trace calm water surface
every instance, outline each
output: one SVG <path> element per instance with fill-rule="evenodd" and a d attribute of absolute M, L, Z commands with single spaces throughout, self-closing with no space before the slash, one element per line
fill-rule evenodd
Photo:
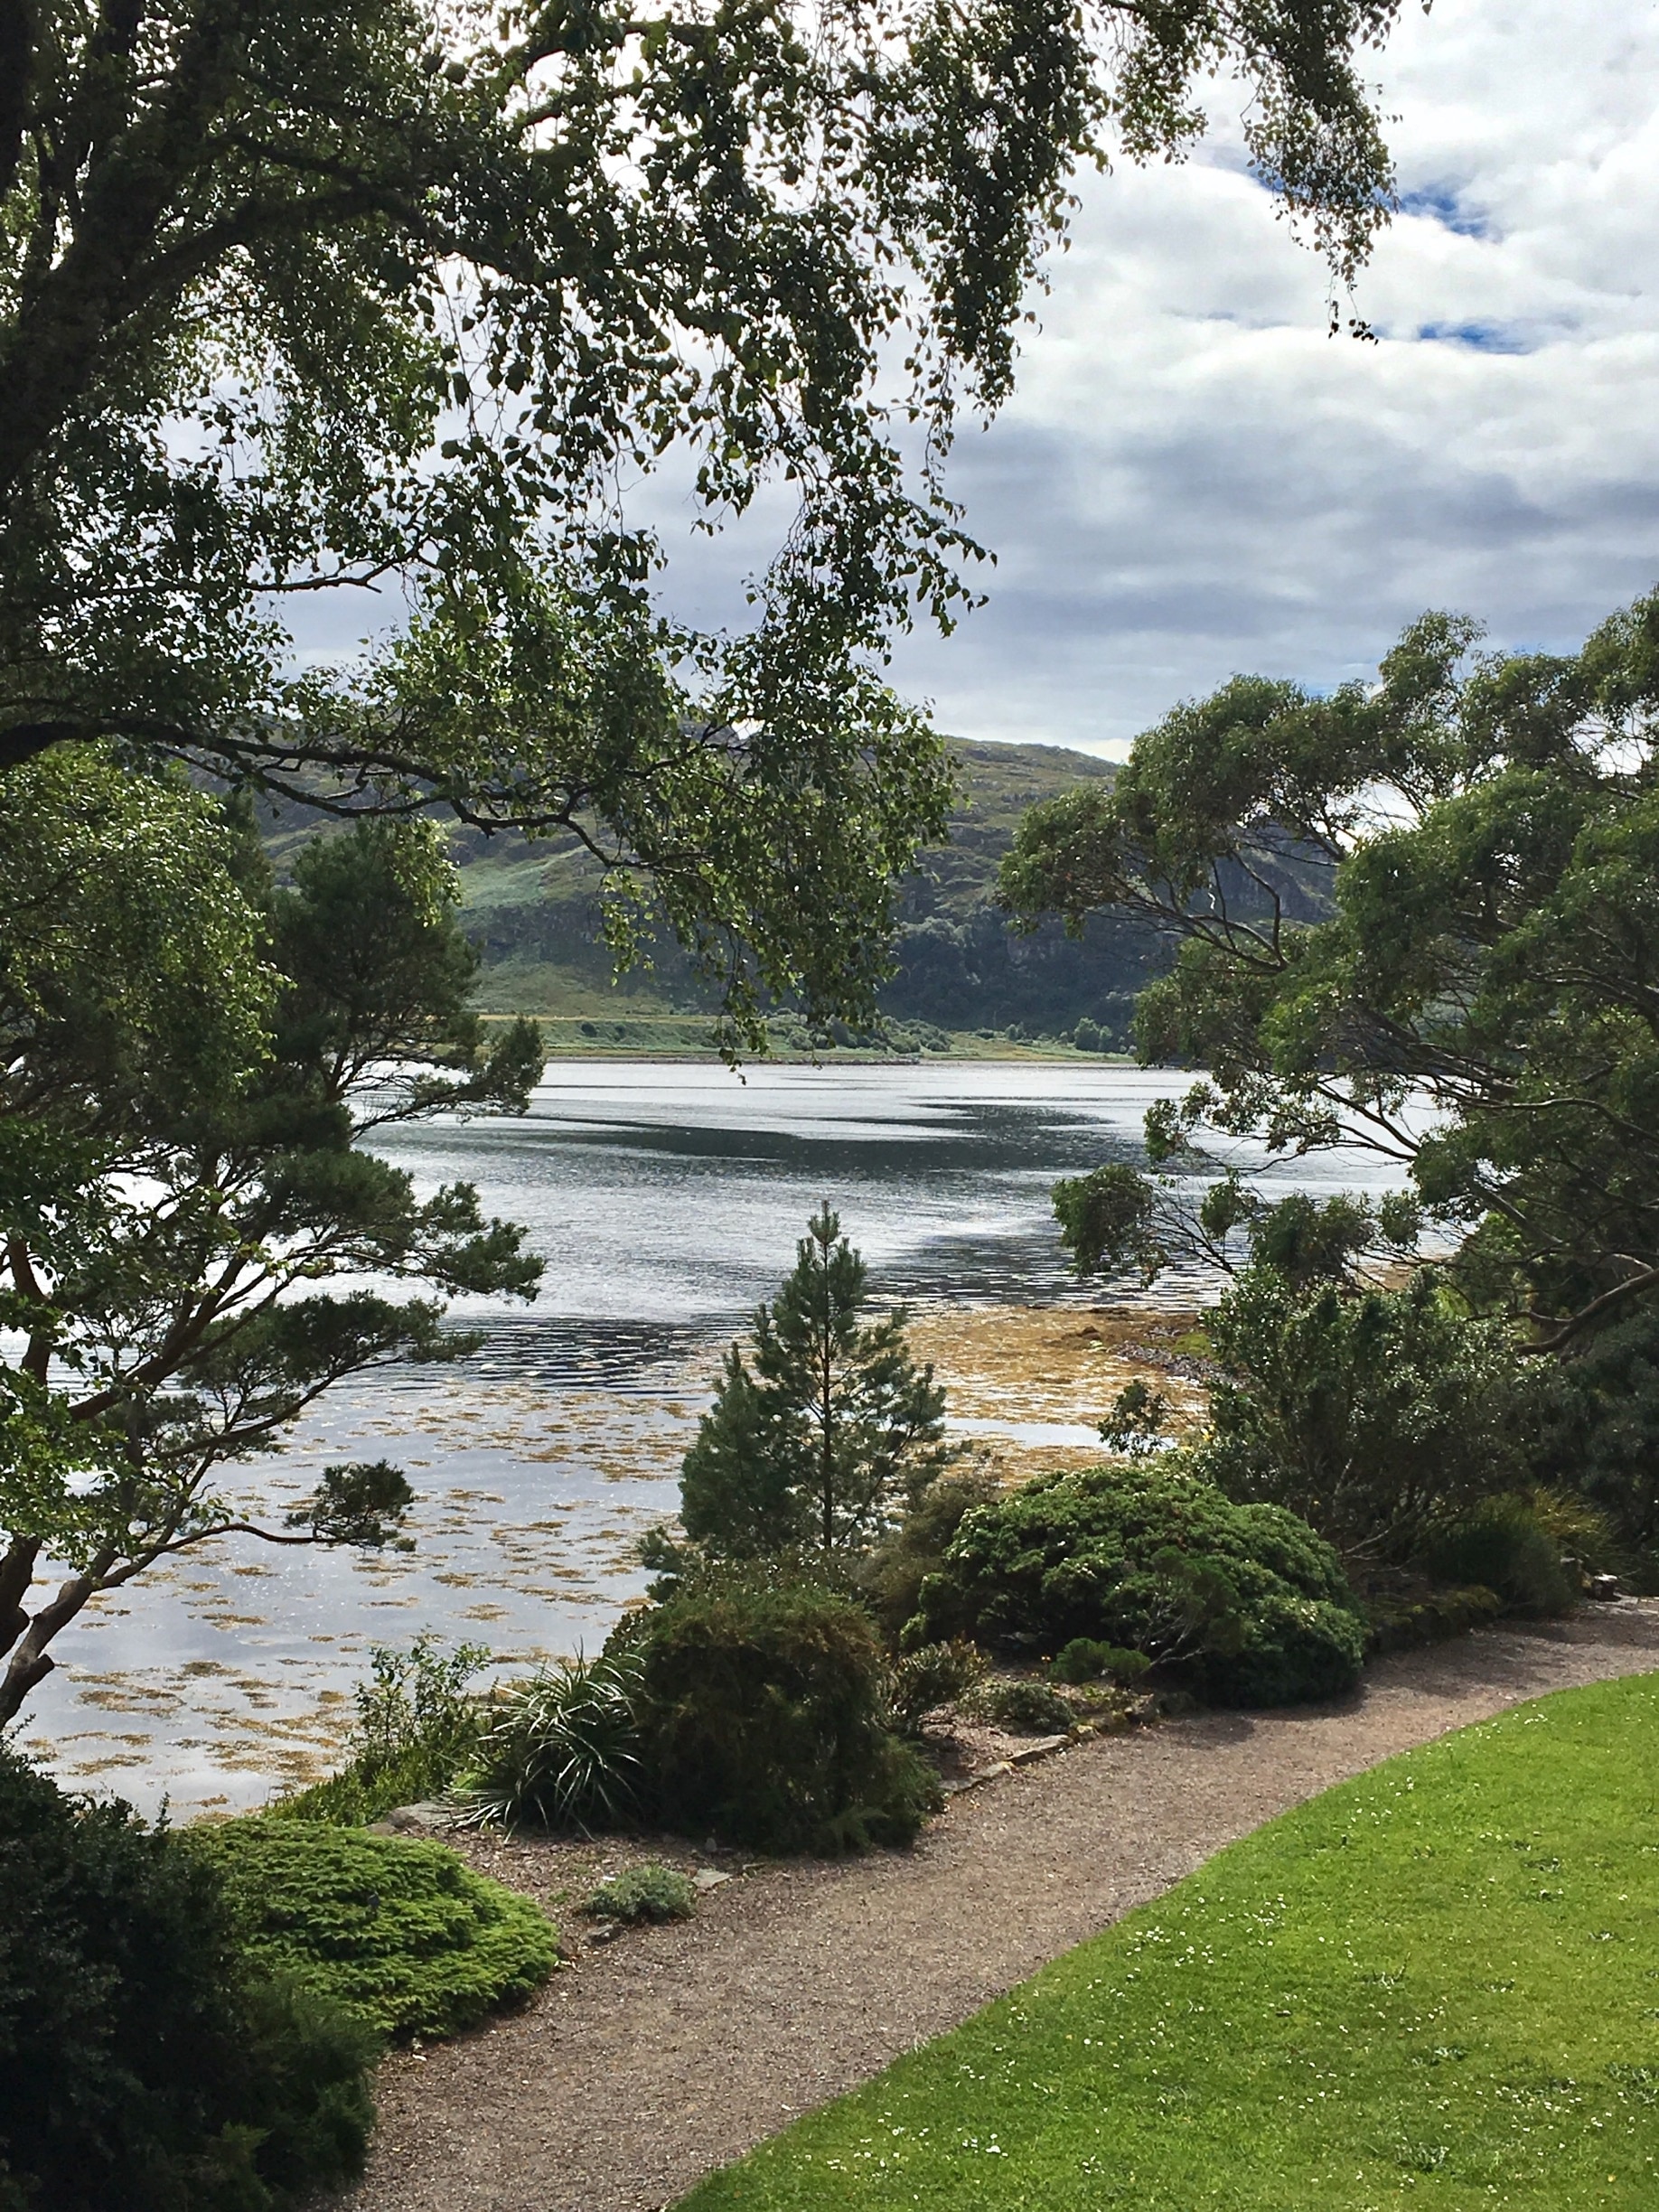
<path fill-rule="evenodd" d="M 1118 1068 L 1007 1064 L 750 1069 L 744 1082 L 717 1066 L 583 1062 L 554 1066 L 524 1119 L 398 1131 L 380 1147 L 427 1189 L 455 1179 L 476 1183 L 487 1211 L 523 1223 L 548 1270 L 534 1305 L 459 1300 L 451 1313 L 486 1332 L 483 1348 L 462 1365 L 399 1370 L 337 1390 L 278 1456 L 233 1473 L 254 1508 L 277 1512 L 334 1458 L 388 1457 L 404 1467 L 417 1493 L 416 1552 L 380 1558 L 271 1549 L 247 1539 L 212 1547 L 107 1600 L 92 1623 L 64 1634 L 60 1671 L 38 1692 L 22 1724 L 65 1776 L 114 1787 L 147 1808 L 168 1794 L 177 1810 L 263 1802 L 286 1779 L 311 1776 L 342 1736 L 370 1644 L 403 1644 L 423 1629 L 487 1644 L 503 1665 L 598 1644 L 619 1605 L 642 1580 L 631 1557 L 640 1533 L 675 1509 L 677 1469 L 724 1343 L 787 1270 L 806 1217 L 827 1198 L 867 1260 L 878 1296 L 926 1303 L 1099 1302 L 1066 1273 L 1047 1203 L 1056 1176 L 1139 1155 L 1145 1108 L 1191 1079 Z M 1276 1179 L 1320 1189 L 1372 1179 L 1328 1162 L 1276 1170 Z M 1204 1287 L 1190 1278 L 1166 1293 L 1186 1303 Z"/>

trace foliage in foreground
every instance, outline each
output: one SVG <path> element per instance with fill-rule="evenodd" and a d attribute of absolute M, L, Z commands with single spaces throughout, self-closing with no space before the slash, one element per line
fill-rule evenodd
<path fill-rule="evenodd" d="M 870 1617 L 855 1602 L 811 1583 L 773 1580 L 757 1572 L 752 1580 L 726 1575 L 689 1589 L 633 1622 L 627 1648 L 639 1664 L 639 1711 L 650 1803 L 663 1824 L 694 1834 L 714 1832 L 764 1850 L 827 1851 L 910 1842 L 939 1800 L 936 1780 L 920 1757 L 890 1730 L 886 1657 Z"/>
<path fill-rule="evenodd" d="M 968 1513 L 935 1572 L 924 1580 L 907 1642 L 961 1635 L 1024 1651 L 1050 1655 L 1081 1636 L 1133 1649 L 1173 1670 L 1215 1702 L 1270 1705 L 1339 1694 L 1356 1682 L 1363 1656 L 1364 1630 L 1336 1556 L 1305 1523 L 1276 1505 L 1237 1505 L 1211 1486 L 1167 1467 L 1119 1464 L 1040 1477 L 1000 1501 Z"/>
<path fill-rule="evenodd" d="M 862 1012 L 882 971 L 891 884 L 941 822 L 949 782 L 938 744 L 881 680 L 888 643 L 920 612 L 949 626 L 971 554 L 940 472 L 959 407 L 1006 398 L 1028 286 L 1071 218 L 1070 171 L 1097 155 L 1178 159 L 1201 133 L 1214 71 L 1244 81 L 1244 135 L 1257 175 L 1345 280 L 1390 213 L 1392 178 L 1364 50 L 1388 34 L 1401 0 L 1340 0 L 1308 18 L 1270 0 L 1179 0 L 1156 10 L 989 4 L 919 12 L 885 0 L 611 11 L 435 1 L 156 0 L 113 12 L 8 8 L 0 120 L 0 767 L 108 734 L 146 767 L 164 755 L 345 809 L 445 800 L 474 822 L 570 827 L 606 862 L 648 877 L 670 925 L 742 1016 L 796 986 L 823 1014 Z M 669 466 L 705 529 L 785 508 L 748 630 L 699 633 L 676 622 L 657 594 L 669 548 L 618 487 Z M 406 578 L 413 619 L 354 670 L 295 669 L 286 611 L 323 581 L 370 586 Z"/>
<path fill-rule="evenodd" d="M 1646 2212 L 1659 2186 L 1659 2069 L 1650 1932 L 1659 1911 L 1659 1860 L 1653 1849 L 1653 1775 L 1659 1761 L 1659 1679 L 1647 1675 L 1549 1698 L 1429 1746 L 1327 1793 L 1224 1851 L 1176 1889 L 856 2094 L 815 2114 L 692 2193 L 684 2212 L 888 2212 L 896 2204 L 928 2212 L 1188 2212 L 1212 2203 L 1231 2211 L 1454 2212 L 1487 2201 L 1517 2212 Z"/>
<path fill-rule="evenodd" d="M 148 1828 L 119 1803 L 80 1806 L 10 1750 L 0 1748 L 0 2208 L 21 2212 L 267 2212 L 360 2173 L 373 2116 L 367 2075 L 380 2046 L 375 2032 L 342 2007 L 247 1958 L 211 1866 L 169 1831 Z"/>
<path fill-rule="evenodd" d="M 344 2005 L 389 2035 L 445 2037 L 532 1992 L 551 1973 L 558 1956 L 557 1932 L 535 1903 L 469 1870 L 456 1853 L 440 1843 L 379 1837 L 314 1823 L 254 1817 L 192 1830 L 188 1846 L 221 1877 L 242 1942 L 255 1959 Z"/>

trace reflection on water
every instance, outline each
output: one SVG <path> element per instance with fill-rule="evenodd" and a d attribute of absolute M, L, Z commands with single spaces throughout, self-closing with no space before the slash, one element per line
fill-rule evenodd
<path fill-rule="evenodd" d="M 485 1333 L 484 1347 L 464 1364 L 367 1378 L 333 1392 L 279 1456 L 238 1473 L 252 1507 L 279 1513 L 332 1459 L 382 1456 L 403 1467 L 417 1495 L 415 1553 L 372 1557 L 264 1548 L 248 1539 L 202 1550 L 106 1601 L 95 1626 L 65 1633 L 61 1671 L 38 1691 L 23 1725 L 66 1776 L 94 1778 L 149 1806 L 168 1791 L 179 1808 L 260 1802 L 281 1780 L 312 1773 L 350 1720 L 349 1692 L 373 1642 L 404 1643 L 423 1628 L 488 1643 L 506 1664 L 598 1644 L 618 1607 L 642 1581 L 632 1556 L 640 1533 L 674 1510 L 677 1470 L 724 1341 L 787 1270 L 806 1217 L 827 1197 L 869 1261 L 877 1295 L 927 1304 L 1092 1303 L 1066 1271 L 1048 1212 L 1055 1176 L 1137 1155 L 1144 1110 L 1191 1079 L 1122 1069 L 998 1064 L 748 1071 L 746 1082 L 709 1065 L 575 1063 L 553 1068 L 524 1120 L 436 1125 L 389 1134 L 380 1147 L 427 1188 L 460 1178 L 476 1183 L 487 1210 L 524 1223 L 548 1268 L 535 1306 L 459 1300 L 452 1312 Z M 1325 1189 L 1358 1180 L 1349 1162 L 1277 1169 L 1276 1178 Z M 1171 1305 L 1192 1304 L 1208 1286 L 1194 1277 L 1164 1287 Z"/>

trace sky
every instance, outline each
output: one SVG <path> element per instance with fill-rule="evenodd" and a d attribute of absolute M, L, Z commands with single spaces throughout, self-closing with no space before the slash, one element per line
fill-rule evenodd
<path fill-rule="evenodd" d="M 1405 0 L 1399 29 L 1367 69 L 1379 86 L 1403 200 L 1351 303 L 1378 342 L 1328 336 L 1327 277 L 1244 167 L 1238 122 L 1242 87 L 1217 87 L 1211 133 L 1191 161 L 1082 180 L 1083 208 L 1025 345 L 1016 396 L 989 429 L 965 425 L 949 473 L 970 531 L 998 556 L 977 577 L 988 598 L 948 639 L 919 631 L 899 645 L 892 678 L 954 736 L 1067 745 L 1114 758 L 1172 706 L 1246 671 L 1295 679 L 1317 690 L 1368 675 L 1403 625 L 1429 606 L 1474 614 L 1495 648 L 1572 651 L 1600 619 L 1659 581 L 1659 0 L 1436 0 L 1431 14 Z M 678 615 L 708 625 L 742 616 L 741 575 L 763 548 L 739 533 L 670 562 L 669 602 Z M 365 624 L 359 598 L 307 610 L 303 653 L 347 652 Z M 666 482 L 644 492 L 644 515 L 684 546 L 689 505 Z"/>
<path fill-rule="evenodd" d="M 1427 18 L 1408 0 L 1399 32 L 1370 70 L 1380 84 L 1404 204 L 1360 280 L 1354 304 L 1379 342 L 1327 337 L 1326 275 L 1241 165 L 1235 88 L 1220 89 L 1211 139 L 1186 166 L 1119 170 L 1083 187 L 1084 208 L 1024 354 L 1017 395 L 991 428 L 963 434 L 951 479 L 975 535 L 998 551 L 985 605 L 950 640 L 914 636 L 894 662 L 900 689 L 932 700 L 939 726 L 964 736 L 1061 744 L 1111 756 L 1180 698 L 1204 695 L 1238 670 L 1294 678 L 1316 689 L 1369 673 L 1401 626 L 1429 605 L 1475 614 L 1495 647 L 1572 650 L 1602 616 L 1659 580 L 1659 6 L 1629 0 L 1438 0 Z"/>

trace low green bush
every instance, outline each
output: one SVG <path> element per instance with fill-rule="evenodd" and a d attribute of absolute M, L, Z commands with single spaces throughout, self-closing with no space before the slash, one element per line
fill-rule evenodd
<path fill-rule="evenodd" d="M 1017 1733 L 1047 1736 L 1067 1731 L 1078 1717 L 1071 1705 L 1045 1682 L 1030 1678 L 1000 1679 L 983 1684 L 974 1694 L 973 1710 L 998 1727 Z"/>
<path fill-rule="evenodd" d="M 1436 1578 L 1453 1584 L 1479 1585 L 1496 1592 L 1507 1614 L 1535 1618 L 1556 1617 L 1570 1609 L 1579 1593 L 1563 1561 L 1560 1539 L 1548 1529 L 1527 1499 L 1511 1495 L 1487 1499 L 1435 1532 L 1425 1551 L 1425 1562 Z"/>
<path fill-rule="evenodd" d="M 936 1777 L 886 1725 L 885 1655 L 869 1616 L 852 1600 L 805 1580 L 777 1580 L 757 1573 L 708 1577 L 630 1622 L 626 1649 L 640 1667 L 637 1698 L 642 1767 L 654 1814 L 668 1827 L 698 1835 L 709 1832 L 765 1850 L 829 1851 L 908 1842 L 940 1800 Z"/>
<path fill-rule="evenodd" d="M 642 1785 L 642 1748 L 635 1706 L 638 1663 L 622 1644 L 591 1662 L 580 1657 L 547 1668 L 505 1692 L 477 1745 L 473 1766 L 463 1781 L 468 1820 L 512 1827 L 525 1822 L 548 1829 L 586 1832 L 621 1825 L 639 1809 Z"/>
<path fill-rule="evenodd" d="M 214 1869 L 168 1829 L 146 1827 L 124 1804 L 78 1804 L 14 1753 L 0 1748 L 0 2207 L 17 2212 L 267 2212 L 360 2175 L 373 2117 L 369 2076 L 380 2039 L 352 2014 L 249 1963 Z"/>
<path fill-rule="evenodd" d="M 1075 1687 L 1107 1678 L 1121 1687 L 1132 1687 L 1147 1673 L 1151 1663 L 1143 1653 L 1084 1637 L 1073 1638 L 1056 1655 L 1049 1670 L 1055 1680 Z"/>
<path fill-rule="evenodd" d="M 891 1723 L 897 1734 L 913 1739 L 921 1733 L 923 1722 L 929 1714 L 964 1697 L 979 1682 L 986 1670 L 986 1659 L 975 1645 L 963 1639 L 927 1645 L 898 1657 L 889 1669 L 886 1682 L 886 1704 Z"/>
<path fill-rule="evenodd" d="M 658 1863 L 647 1863 L 629 1868 L 601 1883 L 585 1899 L 580 1908 L 586 1915 L 613 1918 L 630 1924 L 647 1922 L 661 1924 L 691 1917 L 698 1897 L 694 1882 L 683 1873 Z"/>
<path fill-rule="evenodd" d="M 535 1903 L 472 1871 L 454 1851 L 439 1843 L 379 1837 L 351 1830 L 262 1816 L 196 1828 L 186 1838 L 193 1855 L 220 1879 L 243 1944 L 253 1958 L 355 2011 L 385 2034 L 429 2038 L 447 2035 L 535 1991 L 552 1971 L 558 1954 L 557 1932 Z"/>
<path fill-rule="evenodd" d="M 1367 1652 L 1376 1654 L 1421 1647 L 1490 1623 L 1504 1612 L 1503 1599 L 1488 1588 L 1474 1587 L 1437 1589 L 1421 1598 L 1367 1602 Z"/>
<path fill-rule="evenodd" d="M 355 1691 L 358 1718 L 342 1771 L 276 1804 L 277 1816 L 365 1826 L 395 1807 L 442 1795 L 475 1749 L 482 1725 L 481 1708 L 465 1685 L 492 1655 L 484 1645 L 463 1644 L 446 1654 L 434 1636 L 422 1636 L 403 1654 L 384 1645 L 370 1649 L 371 1677 Z"/>
<path fill-rule="evenodd" d="M 966 1514 L 935 1572 L 922 1583 L 918 1612 L 904 1631 L 906 1645 L 958 1635 L 1016 1650 L 1054 1653 L 1079 1636 L 1132 1648 L 1214 1702 L 1268 1705 L 1341 1694 L 1357 1681 L 1364 1655 L 1364 1625 L 1335 1551 L 1304 1523 L 1281 1507 L 1239 1504 L 1170 1464 L 1171 1454 L 1156 1465 L 1119 1463 L 1047 1476 Z"/>

